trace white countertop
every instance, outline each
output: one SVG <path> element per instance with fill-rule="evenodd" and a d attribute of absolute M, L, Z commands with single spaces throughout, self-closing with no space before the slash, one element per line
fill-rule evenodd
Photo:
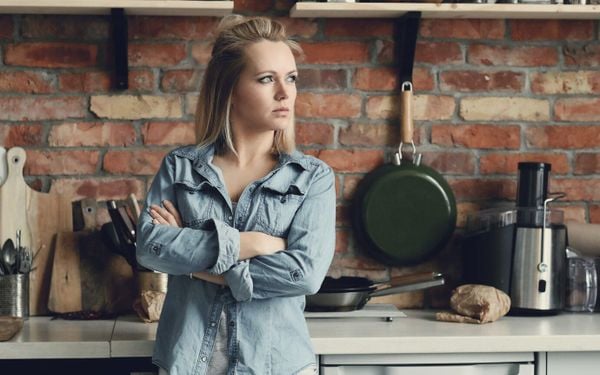
<path fill-rule="evenodd" d="M 512 353 L 566 351 L 600 351 L 600 314 L 584 314 L 568 313 L 547 317 L 505 317 L 494 323 L 479 325 L 439 322 L 434 320 L 434 311 L 405 310 L 406 318 L 395 318 L 391 323 L 375 318 L 329 319 L 325 318 L 309 319 L 308 325 L 316 353 L 324 355 L 369 354 L 470 353 Z M 136 316 L 124 316 L 112 321 L 76 321 L 52 320 L 46 317 L 31 317 L 25 323 L 24 329 L 8 342 L 0 342 L 0 359 L 45 358 L 151 357 L 157 324 L 144 324 Z"/>

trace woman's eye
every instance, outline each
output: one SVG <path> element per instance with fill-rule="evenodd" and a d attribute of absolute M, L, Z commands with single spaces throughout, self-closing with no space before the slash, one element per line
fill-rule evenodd
<path fill-rule="evenodd" d="M 268 83 L 273 82 L 273 80 L 272 76 L 264 76 L 266 77 L 262 77 L 258 79 L 258 82 L 263 83 Z"/>
<path fill-rule="evenodd" d="M 290 76 L 288 78 L 288 82 L 293 83 L 295 83 L 296 82 L 298 77 L 295 75 Z"/>

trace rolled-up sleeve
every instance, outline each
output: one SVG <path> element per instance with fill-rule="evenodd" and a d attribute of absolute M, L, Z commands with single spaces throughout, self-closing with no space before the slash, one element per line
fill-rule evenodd
<path fill-rule="evenodd" d="M 169 154 L 165 158 L 153 181 L 150 189 L 146 197 L 145 204 L 138 222 L 137 231 L 137 260 L 139 264 L 150 269 L 175 275 L 188 274 L 193 272 L 206 271 L 217 274 L 221 274 L 236 264 L 239 258 L 239 231 L 219 220 L 211 219 L 204 222 L 200 228 L 181 228 L 167 225 L 153 224 L 149 211 L 150 204 L 160 205 L 165 200 L 169 200 L 177 206 L 174 185 L 175 156 Z"/>
<path fill-rule="evenodd" d="M 223 274 L 229 286 L 235 299 L 239 301 L 247 301 L 253 299 L 262 299 L 285 296 L 309 295 L 317 292 L 329 268 L 334 254 L 335 241 L 336 198 L 334 172 L 327 166 L 323 165 L 307 192 L 304 200 L 298 209 L 292 221 L 287 239 L 287 250 L 266 256 L 261 256 L 239 263 Z"/>

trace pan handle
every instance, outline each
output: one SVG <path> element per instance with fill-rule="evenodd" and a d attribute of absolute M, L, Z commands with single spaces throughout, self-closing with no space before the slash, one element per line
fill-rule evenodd
<path fill-rule="evenodd" d="M 400 96 L 400 109 L 401 113 L 400 120 L 400 143 L 394 160 L 396 165 L 401 165 L 402 159 L 402 149 L 404 144 L 410 144 L 412 148 L 412 158 L 413 164 L 418 165 L 420 164 L 421 155 L 416 153 L 416 147 L 413 140 L 413 135 L 414 129 L 412 115 L 412 109 L 413 87 L 410 81 L 402 82 Z"/>
<path fill-rule="evenodd" d="M 378 288 L 390 286 L 394 287 L 397 286 L 401 286 L 421 282 L 433 280 L 442 277 L 442 274 L 437 272 L 429 272 L 424 272 L 414 273 L 393 277 L 388 281 L 378 283 L 374 284 Z"/>
<path fill-rule="evenodd" d="M 390 287 L 377 290 L 369 294 L 369 297 L 375 297 L 414 291 L 425 289 L 437 286 L 444 285 L 445 281 L 443 277 L 439 276 L 431 280 L 418 282 L 405 285 Z"/>

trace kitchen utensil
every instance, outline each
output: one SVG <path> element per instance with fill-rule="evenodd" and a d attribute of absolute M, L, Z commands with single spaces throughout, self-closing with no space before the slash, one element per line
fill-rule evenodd
<path fill-rule="evenodd" d="M 47 307 L 56 232 L 71 230 L 71 205 L 66 196 L 53 191 L 49 193 L 43 193 L 33 190 L 25 183 L 22 172 L 26 159 L 25 150 L 19 147 L 13 147 L 6 154 L 8 161 L 6 168 L 7 174 L 4 184 L 0 188 L 0 244 L 4 243 L 7 238 L 14 238 L 17 229 L 21 229 L 21 246 L 30 250 L 33 264 L 29 274 L 30 290 L 29 296 L 30 300 L 30 315 L 46 315 L 48 311 Z M 1 166 L 4 158 L 0 158 Z"/>
<path fill-rule="evenodd" d="M 29 274 L 12 274 L 10 275 L 0 276 L 0 316 L 5 315 L 24 317 L 29 317 Z"/>
<path fill-rule="evenodd" d="M 8 270 L 8 274 L 15 274 L 17 270 L 17 251 L 12 240 L 13 239 L 8 238 L 4 243 L 2 247 L 2 261 L 6 270 Z"/>
<path fill-rule="evenodd" d="M 134 226 L 137 226 L 137 222 L 141 213 L 141 211 L 136 197 L 134 193 L 131 193 L 127 198 L 126 202 L 129 209 Z"/>
<path fill-rule="evenodd" d="M 443 248 L 454 231 L 457 213 L 455 199 L 450 186 L 439 173 L 421 163 L 421 155 L 416 153 L 416 148 L 413 141 L 412 104 L 412 73 L 416 40 L 420 15 L 407 14 L 398 22 L 395 33 L 398 47 L 396 59 L 400 65 L 399 77 L 402 81 L 400 97 L 401 117 L 400 121 L 401 141 L 396 154 L 394 163 L 381 166 L 367 174 L 357 187 L 352 204 L 352 223 L 357 241 L 372 257 L 385 264 L 398 265 L 411 265 L 421 262 Z M 412 161 L 403 160 L 403 145 L 412 147 Z"/>
<path fill-rule="evenodd" d="M 596 306 L 598 289 L 597 272 L 594 258 L 584 256 L 580 254 L 572 248 L 567 248 L 567 280 L 566 287 L 565 310 L 575 312 L 593 312 Z"/>
<path fill-rule="evenodd" d="M 566 229 L 563 223 L 563 212 L 555 209 L 549 210 L 548 203 L 565 196 L 562 192 L 548 198 L 547 190 L 549 173 L 551 169 L 551 164 L 536 162 L 522 162 L 518 164 L 519 174 L 517 189 L 517 219 L 512 260 L 512 270 L 510 287 L 511 307 L 511 314 L 555 314 L 564 308 L 564 294 L 566 271 L 566 257 L 565 253 L 567 236 Z"/>
<path fill-rule="evenodd" d="M 95 217 L 96 207 L 96 200 L 84 200 L 81 205 L 85 226 L 85 230 L 73 232 L 62 232 L 57 235 L 57 246 L 53 270 L 49 304 L 50 311 L 61 313 L 68 313 L 84 311 L 89 311 L 105 313 L 119 313 L 129 311 L 133 302 L 135 293 L 135 282 L 132 269 L 122 257 L 114 254 L 111 249 L 105 245 L 104 234 L 97 230 Z"/>
<path fill-rule="evenodd" d="M 114 222 L 107 222 L 101 226 L 101 231 L 104 240 L 109 249 L 113 250 L 117 254 L 123 256 L 128 263 L 134 270 L 137 268 L 137 264 L 135 250 L 135 246 L 130 245 L 126 243 L 121 243 L 114 226 Z"/>
<path fill-rule="evenodd" d="M 122 207 L 118 207 L 118 212 L 122 222 L 124 224 L 123 229 L 127 238 L 131 244 L 135 245 L 136 240 L 135 236 L 136 232 L 136 229 L 127 212 L 127 208 L 124 206 L 120 206 Z"/>
<path fill-rule="evenodd" d="M 351 311 L 360 309 L 368 302 L 371 297 L 382 296 L 424 289 L 444 284 L 444 279 L 440 273 L 423 273 L 421 274 L 409 275 L 393 278 L 384 283 L 375 283 L 366 278 L 358 277 L 343 277 L 336 279 L 327 276 L 317 294 L 306 296 L 306 311 Z"/>
<path fill-rule="evenodd" d="M 125 221 L 124 216 L 120 212 L 115 201 L 111 200 L 106 202 L 108 211 L 120 241 L 123 244 L 133 244 L 136 240 L 132 238 L 132 234 Z"/>

